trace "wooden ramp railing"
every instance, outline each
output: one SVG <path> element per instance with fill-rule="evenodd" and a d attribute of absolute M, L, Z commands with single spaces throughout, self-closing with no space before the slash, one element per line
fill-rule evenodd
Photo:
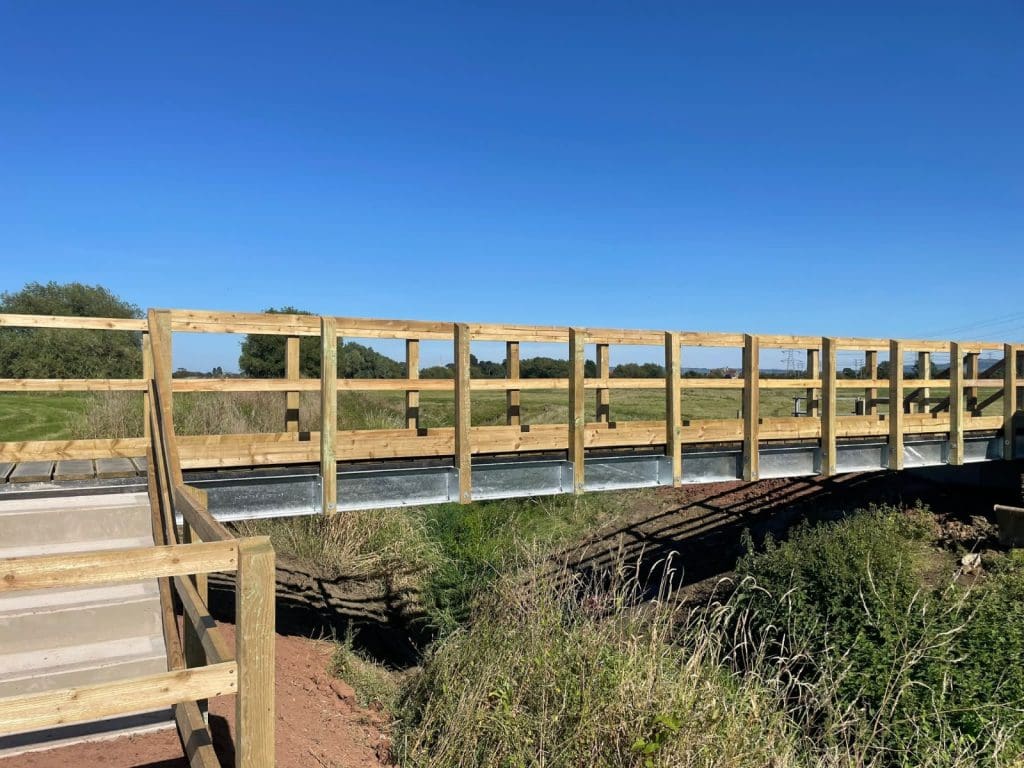
<path fill-rule="evenodd" d="M 233 750 L 237 767 L 268 768 L 274 765 L 274 623 L 275 559 L 268 537 L 237 538 L 208 514 L 203 493 L 185 485 L 171 415 L 170 359 L 165 346 L 169 341 L 169 327 L 151 313 L 146 349 L 146 368 L 153 376 L 143 382 L 147 400 L 147 480 L 152 516 L 155 547 L 18 558 L 0 560 L 0 594 L 29 590 L 95 585 L 158 579 L 168 672 L 93 686 L 0 698 L 0 735 L 26 732 L 163 707 L 172 707 L 183 750 L 192 767 L 201 768 L 221 767 L 202 708 L 206 698 L 235 694 L 236 712 Z M 206 576 L 212 572 L 236 572 L 235 641 L 232 648 L 209 613 Z M 181 535 L 175 520 L 179 517 L 185 520 Z M 181 605 L 181 625 L 174 608 Z"/>

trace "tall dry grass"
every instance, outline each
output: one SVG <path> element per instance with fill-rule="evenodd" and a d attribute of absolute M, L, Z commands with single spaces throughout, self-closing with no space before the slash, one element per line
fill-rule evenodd
<path fill-rule="evenodd" d="M 501 766 L 680 768 L 812 768 L 887 768 L 894 765 L 936 768 L 1020 765 L 1009 747 L 1015 724 L 995 716 L 981 734 L 969 739 L 947 724 L 942 712 L 927 713 L 907 737 L 893 738 L 891 716 L 912 684 L 905 672 L 923 656 L 940 652 L 967 619 L 956 604 L 947 607 L 960 621 L 942 620 L 943 631 L 907 641 L 903 657 L 885 674 L 886 702 L 873 714 L 835 694 L 850 667 L 842 652 L 809 659 L 804 648 L 764 642 L 746 601 L 735 596 L 692 611 L 665 584 L 656 600 L 644 603 L 636 580 L 597 589 L 576 579 L 574 588 L 555 593 L 543 583 L 504 580 L 468 627 L 452 634 L 432 649 L 421 675 L 407 688 L 400 705 L 395 747 L 401 765 L 439 768 Z M 786 596 L 779 596 L 779 621 L 785 621 Z"/>
<path fill-rule="evenodd" d="M 230 393 L 200 392 L 175 394 L 173 411 L 175 430 L 178 435 L 199 435 L 269 433 L 285 430 L 286 394 L 273 392 L 250 392 Z M 74 439 L 139 437 L 143 434 L 142 394 L 130 392 L 103 392 L 89 394 L 84 412 L 76 418 L 71 428 Z M 400 403 L 379 402 L 360 393 L 343 393 L 339 398 L 339 427 L 346 429 L 391 429 L 404 427 L 404 410 Z M 316 393 L 301 393 L 299 429 L 305 431 L 316 431 L 320 429 L 321 409 L 319 397 Z"/>

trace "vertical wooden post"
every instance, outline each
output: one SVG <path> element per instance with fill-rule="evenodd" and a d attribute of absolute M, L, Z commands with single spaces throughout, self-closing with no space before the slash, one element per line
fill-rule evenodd
<path fill-rule="evenodd" d="M 143 332 L 142 337 L 142 356 L 143 370 L 142 374 L 144 379 L 149 380 L 153 378 L 153 367 L 152 346 L 149 332 Z M 143 417 L 144 437 L 148 440 L 151 435 L 151 422 L 150 424 L 152 404 L 148 390 L 143 395 Z"/>
<path fill-rule="evenodd" d="M 743 426 L 744 430 L 743 459 L 743 480 L 754 481 L 759 478 L 759 337 L 744 333 L 744 344 L 742 364 L 744 378 L 743 401 Z"/>
<path fill-rule="evenodd" d="M 877 350 L 865 350 L 865 369 L 867 378 L 872 380 L 877 379 L 878 369 L 878 354 Z M 877 414 L 877 407 L 878 389 L 872 386 L 865 389 L 864 395 L 865 401 L 865 406 L 864 411 L 865 415 L 873 415 Z"/>
<path fill-rule="evenodd" d="M 275 763 L 275 556 L 268 537 L 251 537 L 238 540 L 239 555 L 236 582 L 236 657 L 238 676 L 238 690 L 236 698 L 235 768 L 271 768 Z"/>
<path fill-rule="evenodd" d="M 517 382 L 520 378 L 520 343 L 516 341 L 507 341 L 506 346 L 506 378 Z M 506 393 L 506 424 L 510 426 L 517 426 L 521 424 L 521 394 L 519 389 L 508 389 Z"/>
<path fill-rule="evenodd" d="M 666 454 L 671 460 L 673 486 L 680 486 L 682 478 L 681 445 L 681 377 L 680 354 L 680 338 L 678 332 L 665 332 L 666 404 Z"/>
<path fill-rule="evenodd" d="M 407 429 L 418 429 L 420 421 L 420 390 L 407 390 L 405 394 L 405 403 L 406 425 Z M 406 377 L 411 380 L 418 380 L 420 376 L 420 341 L 413 339 L 406 339 Z"/>
<path fill-rule="evenodd" d="M 573 463 L 573 479 L 574 493 L 579 494 L 583 492 L 585 480 L 585 405 L 584 401 L 585 339 L 584 330 L 577 328 L 570 328 L 570 370 L 569 393 L 568 454 L 568 459 Z"/>
<path fill-rule="evenodd" d="M 959 343 L 951 341 L 950 352 L 950 450 L 949 463 L 953 465 L 963 465 L 964 439 L 964 390 L 963 386 L 964 370 L 964 364 L 963 353 Z"/>
<path fill-rule="evenodd" d="M 290 336 L 286 340 L 286 369 L 285 373 L 287 380 L 298 381 L 300 377 L 300 337 Z M 300 403 L 300 391 L 287 391 L 286 396 L 285 432 L 299 432 Z"/>
<path fill-rule="evenodd" d="M 1004 347 L 1004 387 L 1003 398 L 1004 444 L 1003 457 L 1008 460 L 1013 459 L 1015 452 L 1016 413 L 1018 408 L 1017 395 L 1017 381 L 1016 346 L 1007 343 Z"/>
<path fill-rule="evenodd" d="M 966 368 L 965 378 L 971 380 L 977 380 L 980 376 L 980 353 L 974 352 L 965 354 Z M 965 390 L 965 406 L 967 411 L 973 416 L 980 415 L 977 411 L 978 401 L 978 388 L 973 386 L 968 386 Z"/>
<path fill-rule="evenodd" d="M 889 422 L 888 467 L 892 470 L 901 470 L 904 465 L 904 437 L 903 432 L 904 418 L 904 379 L 903 364 L 904 350 L 902 342 L 894 339 L 890 341 L 889 380 L 889 395 L 888 418 Z"/>
<path fill-rule="evenodd" d="M 337 511 L 337 465 L 336 454 L 337 410 L 337 330 L 335 317 L 323 316 L 321 320 L 321 419 L 320 440 L 322 493 L 322 507 L 324 515 L 334 515 Z"/>
<path fill-rule="evenodd" d="M 919 351 L 917 356 L 918 379 L 931 380 L 931 353 L 927 351 Z M 923 387 L 920 391 L 918 412 L 927 414 L 930 410 L 930 405 L 929 401 L 931 394 L 930 387 Z"/>
<path fill-rule="evenodd" d="M 471 419 L 470 360 L 470 334 L 467 324 L 454 324 L 455 393 L 455 461 L 458 472 L 459 490 L 459 502 L 463 504 L 470 503 L 472 497 L 471 450 L 470 435 Z"/>
<path fill-rule="evenodd" d="M 819 349 L 808 349 L 806 352 L 806 377 L 812 379 L 819 379 L 821 376 L 820 353 Z M 806 397 L 807 403 L 806 412 L 808 417 L 818 417 L 820 413 L 819 396 L 819 389 L 811 387 L 806 390 Z"/>
<path fill-rule="evenodd" d="M 837 406 L 837 348 L 835 338 L 825 337 L 822 340 L 822 404 L 821 427 L 821 475 L 832 476 L 837 472 L 836 426 Z"/>
<path fill-rule="evenodd" d="M 608 423 L 610 419 L 610 389 L 605 387 L 596 389 L 595 402 L 596 421 L 602 423 Z M 603 379 L 608 379 L 610 375 L 610 353 L 608 344 L 596 344 L 596 357 L 597 377 Z"/>

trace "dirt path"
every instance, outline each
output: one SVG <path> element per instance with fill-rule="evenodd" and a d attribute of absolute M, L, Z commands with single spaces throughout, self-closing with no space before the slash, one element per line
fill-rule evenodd
<path fill-rule="evenodd" d="M 295 637 L 277 636 L 276 707 L 277 711 L 276 744 L 276 765 L 280 768 L 360 768 L 387 765 L 388 743 L 385 721 L 381 714 L 359 707 L 349 686 L 331 676 L 329 671 L 332 649 L 330 643 Z M 105 768 L 187 768 L 176 733 L 172 728 L 160 732 L 62 748 L 0 760 L 0 768 L 65 768 L 83 766 L 101 766 Z M 234 697 L 221 697 L 210 701 L 210 721 L 216 747 L 223 765 L 233 765 L 230 736 L 234 728 Z M 229 635 L 233 635 L 232 625 L 222 625 Z"/>

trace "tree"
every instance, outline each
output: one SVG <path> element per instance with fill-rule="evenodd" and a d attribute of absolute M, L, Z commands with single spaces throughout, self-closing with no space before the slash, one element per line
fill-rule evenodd
<path fill-rule="evenodd" d="M 137 332 L 38 328 L 2 328 L 0 332 L 0 378 L 139 378 L 142 374 L 141 334 Z M 0 313 L 141 319 L 143 313 L 138 306 L 120 298 L 104 287 L 87 285 L 75 282 L 63 284 L 34 282 L 25 285 L 20 291 L 0 293 Z"/>
<path fill-rule="evenodd" d="M 242 342 L 239 366 L 244 376 L 256 378 L 283 378 L 286 374 L 286 336 L 248 334 Z M 344 378 L 402 378 L 405 374 L 405 365 L 394 360 L 364 345 L 352 342 L 346 343 L 338 342 L 338 375 Z M 320 338 L 313 336 L 300 337 L 299 348 L 299 367 L 301 377 L 318 378 L 320 374 Z M 311 313 L 290 307 L 277 309 L 272 308 L 265 311 L 272 314 L 291 314 L 310 315 Z"/>

